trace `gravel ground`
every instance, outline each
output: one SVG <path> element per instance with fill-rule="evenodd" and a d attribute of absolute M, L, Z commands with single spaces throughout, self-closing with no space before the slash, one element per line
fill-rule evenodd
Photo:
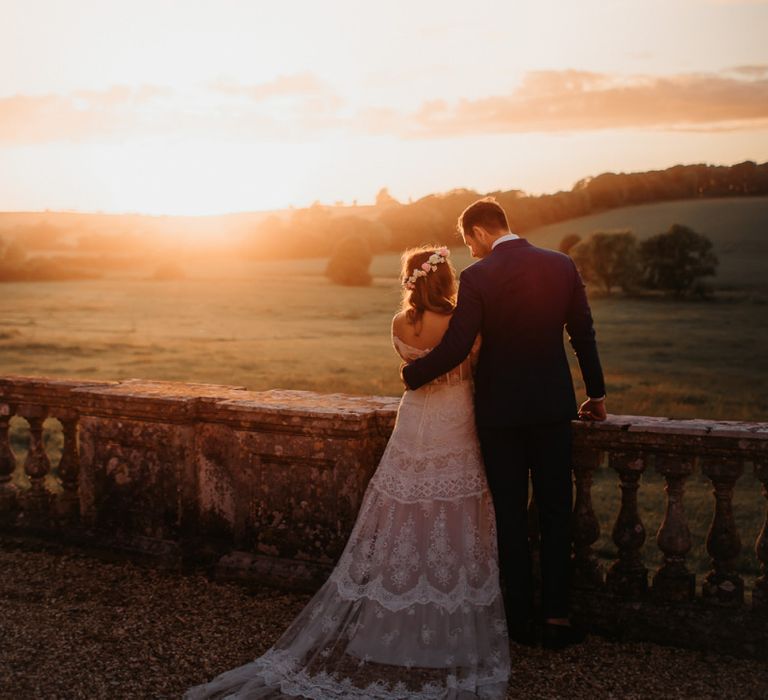
<path fill-rule="evenodd" d="M 234 666 L 241 665 L 264 652 L 309 599 L 307 595 L 264 589 L 249 593 L 236 585 L 212 583 L 205 576 L 171 573 L 128 562 L 108 562 L 68 548 L 33 547 L 0 537 L 0 699 L 5 700 L 145 699 L 180 698 L 183 690 Z M 591 634 L 583 644 L 556 652 L 512 644 L 513 674 L 508 698 L 719 698 L 768 698 L 768 663 L 644 643 L 614 643 Z"/>

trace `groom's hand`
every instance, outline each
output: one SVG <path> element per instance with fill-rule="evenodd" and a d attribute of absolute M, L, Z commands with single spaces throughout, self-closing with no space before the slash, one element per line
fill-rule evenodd
<path fill-rule="evenodd" d="M 579 419 L 584 420 L 604 421 L 607 417 L 607 413 L 605 405 L 605 399 L 597 401 L 592 399 L 588 399 L 579 406 L 578 415 Z"/>

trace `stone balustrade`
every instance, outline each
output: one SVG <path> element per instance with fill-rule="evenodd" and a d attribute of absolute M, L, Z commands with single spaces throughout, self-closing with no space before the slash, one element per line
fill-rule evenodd
<path fill-rule="evenodd" d="M 218 579 L 314 589 L 326 578 L 344 546 L 369 481 L 394 425 L 398 398 L 287 391 L 252 392 L 238 386 L 138 380 L 98 381 L 14 376 L 0 376 L 0 528 L 6 536 L 48 538 L 150 559 L 159 565 L 208 570 Z M 628 639 L 645 639 L 768 659 L 768 508 L 753 546 L 762 571 L 748 590 L 736 562 L 743 545 L 733 512 L 733 487 L 749 466 L 757 490 L 768 499 L 768 424 L 698 420 L 681 421 L 639 416 L 612 416 L 604 423 L 574 423 L 573 614 L 595 631 Z M 712 517 L 705 544 L 712 568 L 699 585 L 686 560 L 694 546 L 685 513 L 685 482 L 698 470 L 712 483 Z M 643 555 L 646 533 L 637 500 L 645 472 L 653 468 L 665 481 L 666 510 L 655 539 L 663 560 L 652 573 Z M 612 562 L 600 561 L 594 550 L 601 531 L 593 503 L 593 482 L 605 463 L 616 475 L 618 511 L 611 534 L 615 549 Z M 529 519 L 534 546 L 537 540 L 535 500 L 531 499 Z"/>

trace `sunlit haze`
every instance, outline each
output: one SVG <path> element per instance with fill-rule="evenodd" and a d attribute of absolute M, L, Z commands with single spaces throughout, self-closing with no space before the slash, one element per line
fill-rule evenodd
<path fill-rule="evenodd" d="M 679 163 L 723 163 L 768 159 L 768 2 L 709 0 L 606 0 L 466 3 L 393 0 L 384 4 L 342 0 L 266 3 L 247 0 L 200 1 L 0 0 L 0 211 L 67 209 L 85 211 L 199 214 L 272 209 L 322 202 L 371 203 L 381 186 L 401 200 L 460 187 L 486 191 L 517 188 L 533 193 L 570 189 L 576 180 L 598 172 L 661 169 Z"/>

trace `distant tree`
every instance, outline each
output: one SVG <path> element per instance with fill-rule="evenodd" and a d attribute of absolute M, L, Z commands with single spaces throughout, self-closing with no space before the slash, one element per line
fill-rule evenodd
<path fill-rule="evenodd" d="M 358 235 L 351 235 L 337 241 L 326 268 L 326 275 L 333 283 L 346 286 L 367 286 L 371 284 L 372 280 L 369 269 L 372 258 L 371 248 L 367 240 Z"/>
<path fill-rule="evenodd" d="M 376 196 L 375 201 L 375 206 L 381 208 L 385 208 L 391 206 L 400 204 L 389 192 L 388 188 L 385 187 L 380 189 Z"/>
<path fill-rule="evenodd" d="M 643 283 L 647 288 L 669 291 L 679 297 L 690 290 L 702 294 L 707 289 L 700 283 L 700 278 L 715 275 L 719 261 L 713 250 L 713 243 L 706 237 L 683 225 L 673 224 L 668 231 L 648 238 L 641 244 L 639 252 Z"/>
<path fill-rule="evenodd" d="M 46 250 L 65 249 L 71 247 L 64 243 L 61 239 L 65 233 L 64 229 L 53 225 L 44 220 L 28 226 L 16 226 L 14 230 L 16 240 L 23 242 L 25 249 L 29 251 L 34 250 Z"/>
<path fill-rule="evenodd" d="M 43 256 L 28 257 L 23 247 L 15 240 L 8 242 L 0 238 L 0 282 L 29 281 L 44 281 L 91 278 L 99 277 L 99 273 L 89 273 L 72 267 L 73 258 L 62 256 L 55 257 Z"/>
<path fill-rule="evenodd" d="M 758 170 L 757 163 L 750 161 L 746 161 L 730 167 L 731 190 L 745 194 L 754 194 L 760 191 L 757 185 L 757 178 Z"/>
<path fill-rule="evenodd" d="M 292 243 L 286 235 L 286 226 L 281 218 L 273 214 L 269 216 L 257 224 L 254 229 L 243 241 L 242 248 L 244 255 L 251 259 L 264 259 L 289 257 L 292 252 Z"/>
<path fill-rule="evenodd" d="M 560 243 L 559 247 L 559 251 L 566 254 L 570 254 L 571 249 L 576 245 L 582 240 L 580 235 L 573 233 L 565 235 Z"/>
<path fill-rule="evenodd" d="M 454 242 L 455 238 L 454 231 L 442 215 L 437 206 L 437 199 L 433 197 L 429 200 L 423 199 L 408 205 L 393 207 L 384 210 L 378 219 L 391 233 L 391 244 L 393 249 L 398 250 L 411 246 L 420 245 L 427 241 L 436 241 L 441 243 Z"/>
<path fill-rule="evenodd" d="M 77 239 L 76 248 L 79 252 L 96 253 L 123 253 L 144 251 L 148 242 L 135 232 L 124 231 L 118 234 L 114 233 L 88 233 L 80 235 Z"/>
<path fill-rule="evenodd" d="M 570 253 L 584 280 L 589 283 L 601 286 L 609 295 L 614 287 L 619 286 L 626 292 L 631 291 L 634 287 L 638 278 L 638 246 L 636 236 L 630 231 L 619 231 L 615 232 L 597 232 L 571 248 Z"/>
<path fill-rule="evenodd" d="M 23 264 L 27 258 L 27 255 L 24 248 L 18 241 L 14 240 L 7 242 L 3 240 L 0 243 L 0 259 L 5 266 L 13 267 Z"/>
<path fill-rule="evenodd" d="M 314 202 L 309 208 L 295 210 L 286 228 L 286 237 L 290 242 L 292 257 L 310 257 L 319 255 L 324 256 L 329 254 L 333 247 L 328 237 L 333 216 L 330 209 L 318 202 Z"/>
<path fill-rule="evenodd" d="M 593 210 L 609 209 L 621 206 L 626 202 L 626 179 L 623 174 L 619 174 L 608 172 L 596 176 L 590 179 L 584 186 L 590 196 L 590 200 Z"/>
<path fill-rule="evenodd" d="M 379 221 L 367 219 L 352 215 L 334 217 L 329 223 L 328 234 L 332 248 L 335 241 L 354 236 L 359 236 L 367 241 L 372 253 L 383 252 L 389 248 L 391 235 L 387 227 Z"/>

